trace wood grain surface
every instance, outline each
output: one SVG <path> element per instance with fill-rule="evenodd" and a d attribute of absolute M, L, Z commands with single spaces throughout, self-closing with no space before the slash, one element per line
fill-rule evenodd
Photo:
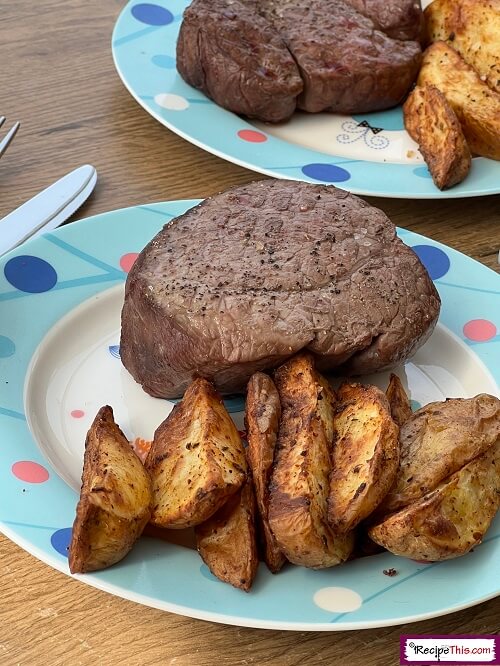
<path fill-rule="evenodd" d="M 110 46 L 111 31 L 123 3 L 112 0 L 42 0 L 38 2 L 1 0 L 0 79 L 0 114 L 23 122 L 20 132 L 0 164 L 0 217 L 70 170 L 86 162 L 96 165 L 100 177 L 96 191 L 74 219 L 121 207 L 168 199 L 202 197 L 261 176 L 223 161 L 195 147 L 165 129 L 138 106 L 123 87 L 113 67 Z M 499 632 L 500 598 L 442 618 L 393 628 L 324 634 L 255 630 L 213 624 L 172 615 L 110 596 L 49 568 L 0 535 L 0 666 L 158 664 L 181 666 L 243 665 L 276 666 L 327 665 L 354 666 L 364 664 L 391 666 L 398 663 L 400 633 L 490 633 Z M 500 197 L 451 201 L 371 200 L 390 215 L 394 222 L 448 244 L 498 271 L 497 255 L 500 244 Z"/>

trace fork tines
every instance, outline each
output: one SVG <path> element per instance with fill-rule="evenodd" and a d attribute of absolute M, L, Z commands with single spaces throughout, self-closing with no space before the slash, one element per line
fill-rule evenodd
<path fill-rule="evenodd" d="M 0 157 L 2 156 L 13 139 L 16 133 L 20 126 L 20 122 L 18 120 L 12 127 L 5 136 L 0 142 Z M 6 119 L 3 115 L 0 119 L 0 127 L 2 126 Z"/>

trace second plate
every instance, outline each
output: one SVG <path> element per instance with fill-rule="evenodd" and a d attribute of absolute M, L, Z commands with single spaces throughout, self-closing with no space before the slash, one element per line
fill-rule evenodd
<path fill-rule="evenodd" d="M 165 126 L 197 146 L 222 158 L 260 173 L 276 177 L 333 184 L 357 194 L 399 198 L 458 198 L 500 193 L 500 162 L 476 157 L 470 173 L 462 184 L 442 192 L 436 188 L 415 144 L 404 130 L 401 107 L 387 111 L 349 117 L 326 113 L 316 114 L 296 113 L 289 122 L 276 125 L 252 123 L 220 107 L 199 91 L 187 85 L 176 71 L 176 43 L 183 11 L 191 0 L 155 0 L 155 4 L 131 0 L 120 14 L 113 33 L 112 48 L 115 65 L 125 86 L 144 109 Z"/>

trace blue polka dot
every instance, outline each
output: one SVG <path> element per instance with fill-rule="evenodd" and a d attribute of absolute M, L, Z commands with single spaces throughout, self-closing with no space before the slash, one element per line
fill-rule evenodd
<path fill-rule="evenodd" d="M 120 349 L 119 345 L 110 345 L 108 348 L 109 351 L 111 355 L 115 358 L 120 359 Z"/>
<path fill-rule="evenodd" d="M 38 257 L 26 255 L 21 255 L 11 259 L 5 264 L 4 271 L 5 276 L 10 284 L 21 291 L 29 293 L 39 293 L 48 291 L 54 287 L 57 282 L 57 274 L 54 268 L 46 261 Z"/>
<path fill-rule="evenodd" d="M 0 358 L 6 358 L 12 356 L 15 352 L 16 347 L 14 341 L 6 336 L 0 335 Z"/>
<path fill-rule="evenodd" d="M 410 402 L 411 407 L 412 411 L 416 411 L 422 407 L 421 403 L 417 401 L 412 399 Z"/>
<path fill-rule="evenodd" d="M 146 3 L 142 3 L 133 6 L 131 12 L 135 19 L 143 23 L 154 26 L 161 26 L 170 24 L 173 20 L 173 16 L 171 12 L 163 7 L 155 4 Z"/>
<path fill-rule="evenodd" d="M 450 260 L 447 254 L 442 250 L 436 247 L 429 245 L 417 245 L 412 248 L 416 253 L 427 270 L 431 278 L 434 280 L 441 278 L 447 273 L 450 267 Z"/>
<path fill-rule="evenodd" d="M 53 533 L 51 537 L 51 544 L 54 549 L 60 554 L 67 557 L 70 543 L 71 542 L 72 528 L 62 528 Z"/>
<path fill-rule="evenodd" d="M 413 173 L 419 177 L 428 179 L 432 177 L 427 167 L 428 166 L 421 166 L 414 169 L 413 168 Z"/>
<path fill-rule="evenodd" d="M 314 163 L 312 164 L 308 164 L 302 167 L 302 172 L 307 176 L 318 181 L 330 183 L 339 182 L 343 182 L 349 180 L 351 177 L 350 173 L 346 170 L 338 166 L 326 163 Z"/>
<path fill-rule="evenodd" d="M 354 120 L 359 123 L 360 122 L 367 121 L 371 127 L 375 127 L 390 131 L 400 131 L 404 129 L 404 123 L 402 110 L 401 106 L 385 111 L 364 114 L 362 115 L 353 115 Z"/>
<path fill-rule="evenodd" d="M 151 62 L 155 65 L 161 68 L 168 69 L 174 69 L 176 66 L 176 60 L 172 57 L 167 55 L 163 55 L 157 54 L 159 55 L 155 55 L 151 58 Z"/>

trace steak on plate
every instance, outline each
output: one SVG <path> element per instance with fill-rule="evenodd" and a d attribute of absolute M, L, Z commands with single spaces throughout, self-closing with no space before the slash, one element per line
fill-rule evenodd
<path fill-rule="evenodd" d="M 219 105 L 236 113 L 265 121 L 276 122 L 288 119 L 296 109 L 296 98 L 303 86 L 296 64 L 282 39 L 268 22 L 257 14 L 254 4 L 238 0 L 195 0 L 185 11 L 177 44 L 177 69 L 186 82 L 204 92 Z"/>
<path fill-rule="evenodd" d="M 330 111 L 342 114 L 351 114 L 382 110 L 396 105 L 404 98 L 417 75 L 421 59 L 421 48 L 417 42 L 394 40 L 375 28 L 372 21 L 341 0 L 307 0 L 260 0 L 260 8 L 284 40 L 298 65 L 304 88 L 297 101 L 297 108 L 310 112 Z"/>
<path fill-rule="evenodd" d="M 363 374 L 391 367 L 408 359 L 429 336 L 437 320 L 441 303 L 435 288 L 417 255 L 396 236 L 395 228 L 385 214 L 355 196 L 334 187 L 296 182 L 265 180 L 232 189 L 210 198 L 172 221 L 143 249 L 128 276 L 123 310 L 120 353 L 123 364 L 150 395 L 167 398 L 178 397 L 197 374 L 215 381 L 219 390 L 226 392 L 241 391 L 254 371 L 275 367 L 303 348 L 315 354 L 318 370 L 336 369 L 343 374 Z"/>
<path fill-rule="evenodd" d="M 344 0 L 350 5 L 359 12 L 372 20 L 376 28 L 394 39 L 405 40 L 420 40 L 422 36 L 424 21 L 420 0 Z"/>
<path fill-rule="evenodd" d="M 415 39 L 420 34 L 422 12 L 418 3 L 407 0 L 312 0 L 194 0 L 185 12 L 177 44 L 177 68 L 184 80 L 205 93 L 221 106 L 236 113 L 271 122 L 286 121 L 297 107 L 310 112 L 331 111 L 347 114 L 381 110 L 398 104 L 405 96 L 416 77 L 421 58 L 421 49 L 418 41 L 400 41 L 415 33 Z"/>

